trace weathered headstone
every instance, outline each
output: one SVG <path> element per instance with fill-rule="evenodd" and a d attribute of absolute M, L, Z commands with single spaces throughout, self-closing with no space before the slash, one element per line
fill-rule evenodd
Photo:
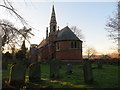
<path fill-rule="evenodd" d="M 86 60 L 85 58 L 83 67 L 84 77 L 85 83 L 92 84 L 93 82 L 93 75 L 92 70 L 91 63 L 87 58 Z"/>
<path fill-rule="evenodd" d="M 24 59 L 25 57 L 22 51 L 18 51 L 16 54 L 16 60 L 15 64 L 11 66 L 10 70 L 9 83 L 9 84 L 14 86 L 21 87 L 25 84 L 25 80 L 26 68 L 25 60 Z"/>
<path fill-rule="evenodd" d="M 67 73 L 69 74 L 73 74 L 72 67 L 72 65 L 71 64 L 67 64 Z"/>
<path fill-rule="evenodd" d="M 40 62 L 34 62 L 36 63 L 32 63 L 29 67 L 29 82 L 40 82 L 41 80 L 41 73 L 40 66 Z"/>
<path fill-rule="evenodd" d="M 102 60 L 100 59 L 97 60 L 98 69 L 102 69 Z"/>
<path fill-rule="evenodd" d="M 12 56 L 9 52 L 7 52 L 3 55 L 2 62 L 2 68 L 3 70 L 7 70 L 8 66 L 9 62 L 10 63 Z"/>
<path fill-rule="evenodd" d="M 9 84 L 11 85 L 20 87 L 24 85 L 25 84 L 25 80 L 26 68 L 26 64 L 25 66 L 24 62 L 18 62 L 20 63 L 16 63 L 16 64 L 11 66 L 10 71 Z"/>
<path fill-rule="evenodd" d="M 59 77 L 59 72 L 60 64 L 60 60 L 54 59 L 50 62 L 50 78 L 53 79 L 58 79 Z"/>

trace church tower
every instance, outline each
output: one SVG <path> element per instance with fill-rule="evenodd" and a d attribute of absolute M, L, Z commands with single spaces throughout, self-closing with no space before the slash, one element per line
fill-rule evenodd
<path fill-rule="evenodd" d="M 51 17 L 50 24 L 50 34 L 55 34 L 57 25 L 55 12 L 54 7 L 54 6 L 53 4 Z"/>
<path fill-rule="evenodd" d="M 57 24 L 55 12 L 54 7 L 54 6 L 53 4 L 52 11 L 50 22 L 50 27 L 49 38 L 49 42 L 48 40 L 49 44 L 48 48 L 49 54 L 49 58 L 51 59 L 55 58 L 55 53 L 56 49 L 55 44 L 54 42 L 57 36 L 57 29 L 56 31 L 57 27 Z"/>
<path fill-rule="evenodd" d="M 57 35 L 57 29 L 56 31 L 57 27 L 57 24 L 55 12 L 54 7 L 54 6 L 53 4 L 52 11 L 50 22 L 50 26 L 49 39 L 49 43 L 54 41 L 56 39 Z"/>

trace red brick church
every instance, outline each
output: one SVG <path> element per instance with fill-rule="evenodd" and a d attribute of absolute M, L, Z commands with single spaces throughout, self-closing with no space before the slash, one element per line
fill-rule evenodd
<path fill-rule="evenodd" d="M 59 30 L 59 27 L 57 30 L 57 24 L 55 12 L 54 7 L 53 5 L 52 10 L 52 11 L 50 23 L 50 32 L 48 32 L 48 28 L 46 28 L 46 38 L 42 40 L 42 41 L 38 46 L 39 52 L 40 50 L 39 56 L 40 60 L 44 62 L 48 62 L 48 61 L 53 59 L 57 59 L 62 61 L 62 63 L 79 63 L 82 58 L 82 42 L 71 30 L 68 26 L 64 27 L 63 29 Z"/>

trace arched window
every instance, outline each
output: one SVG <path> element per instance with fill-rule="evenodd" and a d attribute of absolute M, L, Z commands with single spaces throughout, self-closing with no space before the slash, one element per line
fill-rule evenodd
<path fill-rule="evenodd" d="M 80 44 L 81 43 L 77 42 L 77 48 L 80 48 Z"/>
<path fill-rule="evenodd" d="M 60 44 L 58 43 L 56 43 L 56 51 L 60 50 Z"/>
<path fill-rule="evenodd" d="M 77 48 L 77 42 L 74 42 L 74 48 Z"/>
<path fill-rule="evenodd" d="M 80 48 L 80 46 L 78 45 L 80 45 L 78 41 L 72 41 L 71 44 L 71 48 Z"/>
<path fill-rule="evenodd" d="M 71 48 L 74 48 L 74 44 L 75 43 L 71 42 Z"/>

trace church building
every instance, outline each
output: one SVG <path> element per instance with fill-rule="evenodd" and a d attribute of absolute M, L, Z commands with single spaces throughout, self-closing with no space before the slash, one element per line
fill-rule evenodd
<path fill-rule="evenodd" d="M 71 29 L 67 26 L 60 30 L 59 31 L 59 26 L 57 30 L 57 24 L 55 12 L 54 7 L 54 6 L 53 4 L 51 17 L 50 24 L 50 29 L 49 27 L 50 32 L 48 32 L 48 26 L 46 29 L 46 38 L 42 40 L 42 42 L 38 45 L 39 53 L 39 59 L 43 62 L 48 62 L 53 59 L 60 60 L 61 60 L 61 62 L 65 64 L 66 63 L 80 63 L 80 62 L 82 58 L 82 41 L 73 33 Z"/>

